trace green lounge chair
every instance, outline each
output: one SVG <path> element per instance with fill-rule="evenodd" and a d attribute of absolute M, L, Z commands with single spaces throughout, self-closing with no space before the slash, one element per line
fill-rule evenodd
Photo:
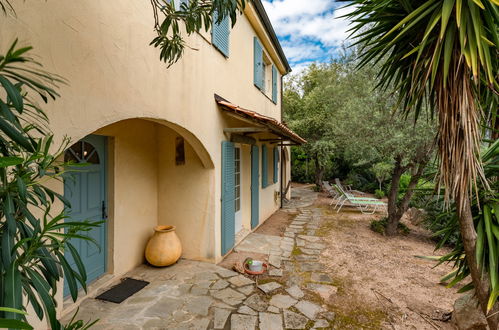
<path fill-rule="evenodd" d="M 340 196 L 334 208 L 337 209 L 337 214 L 347 202 L 351 205 L 354 206 L 358 209 L 364 214 L 372 214 L 376 212 L 380 208 L 386 208 L 387 204 L 374 198 L 356 197 L 351 194 L 345 192 L 342 188 L 337 185 L 332 185 L 337 191 Z"/>

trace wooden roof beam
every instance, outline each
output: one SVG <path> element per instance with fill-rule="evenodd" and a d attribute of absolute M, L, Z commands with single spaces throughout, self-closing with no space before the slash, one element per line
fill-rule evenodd
<path fill-rule="evenodd" d="M 224 132 L 227 133 L 240 133 L 238 134 L 245 133 L 254 133 L 269 132 L 269 129 L 268 129 L 264 127 L 240 127 L 236 128 L 224 128 Z"/>

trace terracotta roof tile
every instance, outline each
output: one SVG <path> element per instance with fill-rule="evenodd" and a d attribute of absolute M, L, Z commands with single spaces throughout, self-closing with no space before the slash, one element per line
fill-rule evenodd
<path fill-rule="evenodd" d="M 215 94 L 215 98 L 216 102 L 220 105 L 223 110 L 230 112 L 239 116 L 243 118 L 248 119 L 263 125 L 270 129 L 273 133 L 277 135 L 288 139 L 298 144 L 303 144 L 307 141 L 301 137 L 285 125 L 274 118 L 260 114 L 254 111 L 242 108 L 234 104 Z"/>

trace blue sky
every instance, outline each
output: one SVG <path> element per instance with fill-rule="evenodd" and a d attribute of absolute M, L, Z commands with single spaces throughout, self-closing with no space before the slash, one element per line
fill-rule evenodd
<path fill-rule="evenodd" d="M 326 62 L 337 53 L 337 49 L 343 44 L 347 37 L 348 21 L 339 17 L 347 13 L 348 9 L 341 8 L 345 3 L 341 3 L 331 0 L 262 0 L 266 10 L 292 68 L 295 73 L 300 71 L 312 62 Z"/>

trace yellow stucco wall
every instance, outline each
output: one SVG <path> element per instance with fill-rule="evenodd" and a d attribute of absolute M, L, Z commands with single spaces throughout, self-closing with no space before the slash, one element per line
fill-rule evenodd
<path fill-rule="evenodd" d="M 143 262 L 145 245 L 152 232 L 152 228 L 158 223 L 158 209 L 157 205 L 158 179 L 157 124 L 143 120 L 126 120 L 98 130 L 95 134 L 109 136 L 110 151 L 107 157 L 112 160 L 108 169 L 111 185 L 108 184 L 108 195 L 110 214 L 108 226 L 108 244 L 110 271 L 115 274 L 122 274 Z"/>
<path fill-rule="evenodd" d="M 158 162 L 157 166 L 158 172 L 158 224 L 176 225 L 176 231 L 182 243 L 183 249 L 182 258 L 213 261 L 215 257 L 214 226 L 215 221 L 213 217 L 215 205 L 212 197 L 215 191 L 214 170 L 204 168 L 197 154 L 189 144 L 185 141 L 185 165 L 175 165 L 175 140 L 179 135 L 174 131 L 165 127 L 158 126 Z"/>
<path fill-rule="evenodd" d="M 109 236 L 109 269 L 116 275 L 122 274 L 143 261 L 143 249 L 155 225 L 165 223 L 175 225 L 184 247 L 184 257 L 216 262 L 221 260 L 220 200 L 221 182 L 221 141 L 227 140 L 222 128 L 229 126 L 236 127 L 243 124 L 226 118 L 214 101 L 215 93 L 240 106 L 280 119 L 280 98 L 276 105 L 253 85 L 253 37 L 258 34 L 273 61 L 277 61 L 265 31 L 259 26 L 255 31 L 256 18 L 251 6 L 247 10 L 247 15 L 240 17 L 230 36 L 230 55 L 227 59 L 209 43 L 209 35 L 195 34 L 188 39 L 188 45 L 199 51 L 187 49 L 181 61 L 169 69 L 159 61 L 159 52 L 148 45 L 154 36 L 152 12 L 149 3 L 130 0 L 102 1 L 95 0 L 83 1 L 52 0 L 48 1 L 15 2 L 17 17 L 0 20 L 0 49 L 5 49 L 17 37 L 22 45 L 33 45 L 35 57 L 47 71 L 60 75 L 68 81 L 59 88 L 61 98 L 44 106 L 49 116 L 52 129 L 59 141 L 65 135 L 76 141 L 91 133 L 109 136 L 109 191 L 110 213 Z M 243 145 L 243 226 L 250 229 L 250 148 Z M 279 190 L 278 182 L 260 190 L 260 224 L 279 208 L 279 202 L 275 202 L 274 192 Z M 174 166 L 174 139 L 178 134 L 186 138 L 186 166 Z M 283 63 L 275 63 L 280 69 Z"/>

